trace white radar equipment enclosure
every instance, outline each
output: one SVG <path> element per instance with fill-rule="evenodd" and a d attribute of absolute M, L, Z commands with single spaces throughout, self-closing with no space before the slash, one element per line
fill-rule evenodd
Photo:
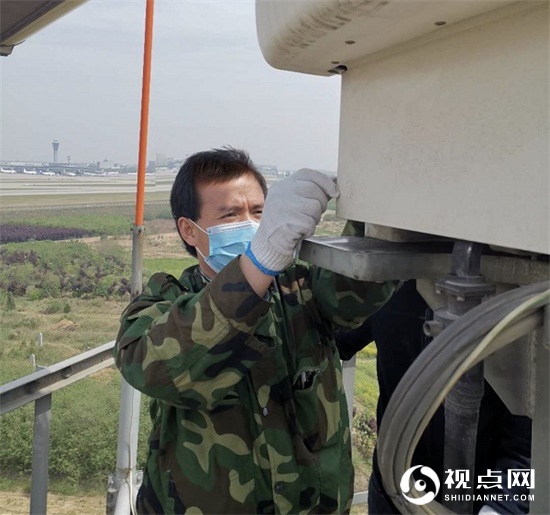
<path fill-rule="evenodd" d="M 512 413 L 533 418 L 531 468 L 536 469 L 537 485 L 549 485 L 549 296 L 550 215 L 549 126 L 549 1 L 453 0 L 256 0 L 256 22 L 259 45 L 267 62 L 274 68 L 328 77 L 341 76 L 337 216 L 360 223 L 361 234 L 354 237 L 316 237 L 303 243 L 300 256 L 307 261 L 360 280 L 416 280 L 418 290 L 434 311 L 434 319 L 425 324 L 425 333 L 435 338 L 403 379 L 385 413 L 378 444 L 384 486 L 402 513 L 444 509 L 471 514 L 471 503 L 449 502 L 443 507 L 434 502 L 422 507 L 403 500 L 398 481 L 410 464 L 407 457 L 429 419 L 429 412 L 445 393 L 446 419 L 461 422 L 464 412 L 452 413 L 448 400 L 466 405 L 470 394 L 463 388 L 465 379 L 478 381 L 481 396 L 484 378 L 492 385 Z M 462 457 L 447 451 L 447 443 L 458 436 L 446 425 L 445 467 L 475 458 L 475 450 L 466 444 Z M 550 488 L 536 488 L 530 513 L 550 513 Z M 487 327 L 475 333 L 473 320 L 477 315 Z M 461 326 L 470 339 L 460 341 Z M 465 371 L 461 379 L 453 378 L 457 370 Z M 438 362 L 434 345 L 444 357 Z"/>

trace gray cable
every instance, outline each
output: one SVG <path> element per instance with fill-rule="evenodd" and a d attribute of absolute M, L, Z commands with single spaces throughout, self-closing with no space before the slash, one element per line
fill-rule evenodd
<path fill-rule="evenodd" d="M 505 317 L 534 296 L 549 289 L 550 282 L 546 281 L 515 289 L 495 297 L 473 309 L 453 323 L 443 332 L 424 350 L 405 374 L 394 392 L 386 410 L 380 430 L 380 436 L 378 444 L 378 454 L 384 487 L 396 506 L 404 513 L 452 513 L 435 501 L 423 506 L 417 506 L 408 502 L 402 497 L 399 485 L 402 475 L 410 465 L 413 452 L 424 429 L 439 406 L 433 404 L 443 390 L 449 387 L 449 380 L 460 368 L 462 364 L 477 347 L 484 336 Z M 511 324 L 498 335 L 478 358 L 482 359 L 499 348 L 540 325 L 542 318 L 539 306 L 522 315 L 520 319 Z"/>

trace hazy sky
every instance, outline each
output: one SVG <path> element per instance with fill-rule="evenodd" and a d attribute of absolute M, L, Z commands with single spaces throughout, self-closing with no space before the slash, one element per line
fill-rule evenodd
<path fill-rule="evenodd" d="M 156 0 L 155 7 L 148 159 L 155 159 L 156 153 L 179 158 L 200 150 L 227 145 L 246 148 L 257 164 L 274 164 L 281 168 L 315 167 L 328 170 L 336 170 L 340 77 L 318 77 L 272 69 L 264 60 L 256 38 L 254 1 Z M 92 0 L 42 30 L 14 49 L 12 56 L 0 58 L 2 78 L 1 101 L 2 130 L 0 160 L 53 160 L 52 139 L 60 140 L 59 161 L 66 161 L 69 154 L 72 162 L 107 160 L 129 164 L 137 162 L 145 8 L 145 0 Z"/>

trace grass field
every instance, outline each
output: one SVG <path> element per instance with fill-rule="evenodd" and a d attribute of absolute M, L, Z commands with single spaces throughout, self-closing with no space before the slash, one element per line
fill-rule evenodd
<path fill-rule="evenodd" d="M 114 467 L 120 379 L 119 372 L 111 367 L 55 395 L 52 414 L 51 469 L 50 491 L 58 495 L 50 498 L 52 513 L 101 513 L 106 476 Z M 116 298 L 88 298 L 56 297 L 31 300 L 26 296 L 14 296 L 9 310 L 7 292 L 0 292 L 0 385 L 32 372 L 31 355 L 39 366 L 47 366 L 114 339 L 118 328 L 119 315 L 129 300 L 128 295 Z M 112 201 L 119 194 L 113 193 L 108 200 L 92 195 L 90 205 L 73 205 L 71 200 L 59 197 L 56 201 L 68 200 L 62 207 L 52 208 L 43 203 L 23 206 L 0 206 L 0 222 L 14 220 L 37 224 L 68 225 L 91 228 L 97 236 L 84 239 L 85 244 L 101 253 L 112 252 L 130 254 L 133 205 Z M 32 405 L 3 417 L 0 421 L 0 441 L 9 443 L 0 447 L 0 490 L 9 491 L 10 513 L 21 513 L 17 499 L 25 500 L 25 492 L 29 489 L 32 428 Z M 178 277 L 185 268 L 196 262 L 184 250 L 174 227 L 164 194 L 163 202 L 148 202 L 145 213 L 144 274 L 146 278 L 156 271 L 164 271 Z M 374 416 L 377 393 L 374 346 L 360 353 L 357 362 L 355 407 L 356 417 L 352 431 L 355 443 L 356 491 L 366 491 L 370 467 L 369 457 L 374 439 L 361 428 Z M 140 439 L 140 459 L 142 465 L 147 446 L 146 441 L 150 426 L 147 413 L 147 399 L 142 404 Z M 319 227 L 318 234 L 339 234 L 344 222 L 335 218 L 333 212 L 328 212 Z M 42 334 L 43 346 L 37 347 L 38 332 Z M 364 513 L 364 508 L 356 507 L 354 513 Z M 4 499 L 0 493 L 0 506 L 5 506 Z M 58 241 L 60 248 L 66 243 Z"/>
<path fill-rule="evenodd" d="M 76 196 L 52 193 L 43 195 L 37 197 L 38 201 L 34 208 L 38 207 L 51 208 L 57 207 L 60 208 L 70 206 L 95 206 L 100 205 L 105 206 L 111 204 L 126 204 L 133 208 L 135 201 L 135 192 L 118 192 L 107 195 L 98 193 L 82 193 Z M 11 195 L 0 198 L 0 205 L 3 210 L 16 209 L 26 209 L 28 206 L 28 196 L 24 195 Z M 167 192 L 153 191 L 147 194 L 147 201 L 161 201 L 165 202 L 168 197 Z"/>
<path fill-rule="evenodd" d="M 179 278 L 184 269 L 197 263 L 196 259 L 190 257 L 188 258 L 145 258 L 144 263 L 144 268 L 148 275 L 151 275 L 156 272 L 165 272 L 170 274 L 177 278 Z"/>
<path fill-rule="evenodd" d="M 0 223 L 14 223 L 56 227 L 69 227 L 87 230 L 96 235 L 101 236 L 126 235 L 131 233 L 134 220 L 134 205 L 130 203 L 118 203 L 114 202 L 100 205 L 95 204 L 75 206 L 68 204 L 61 207 L 43 205 L 23 208 L 4 209 L 0 210 Z M 164 202 L 150 202 L 146 205 L 144 215 L 145 221 L 164 219 L 171 220 L 171 213 L 168 205 Z"/>

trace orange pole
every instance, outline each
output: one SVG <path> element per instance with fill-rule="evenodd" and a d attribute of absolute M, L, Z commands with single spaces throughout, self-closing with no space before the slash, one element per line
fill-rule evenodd
<path fill-rule="evenodd" d="M 131 295 L 133 299 L 142 292 L 144 231 L 143 225 L 144 215 L 144 199 L 146 164 L 151 66 L 154 0 L 146 0 L 145 34 L 140 127 L 135 217 L 132 242 L 132 260 Z M 126 381 L 122 379 L 118 434 L 115 482 L 117 491 L 114 513 L 133 512 L 134 498 L 128 507 L 128 499 L 121 487 L 125 482 L 134 486 L 133 480 L 136 469 L 140 405 L 141 393 L 133 389 Z"/>
<path fill-rule="evenodd" d="M 152 47 L 153 25 L 154 0 L 146 0 L 145 36 L 142 87 L 141 112 L 139 144 L 139 152 L 137 178 L 136 205 L 135 214 L 135 226 L 139 226 L 143 225 L 144 215 L 144 201 L 145 181 L 147 150 L 148 121 L 149 117 L 150 82 L 151 74 L 151 63 Z"/>

